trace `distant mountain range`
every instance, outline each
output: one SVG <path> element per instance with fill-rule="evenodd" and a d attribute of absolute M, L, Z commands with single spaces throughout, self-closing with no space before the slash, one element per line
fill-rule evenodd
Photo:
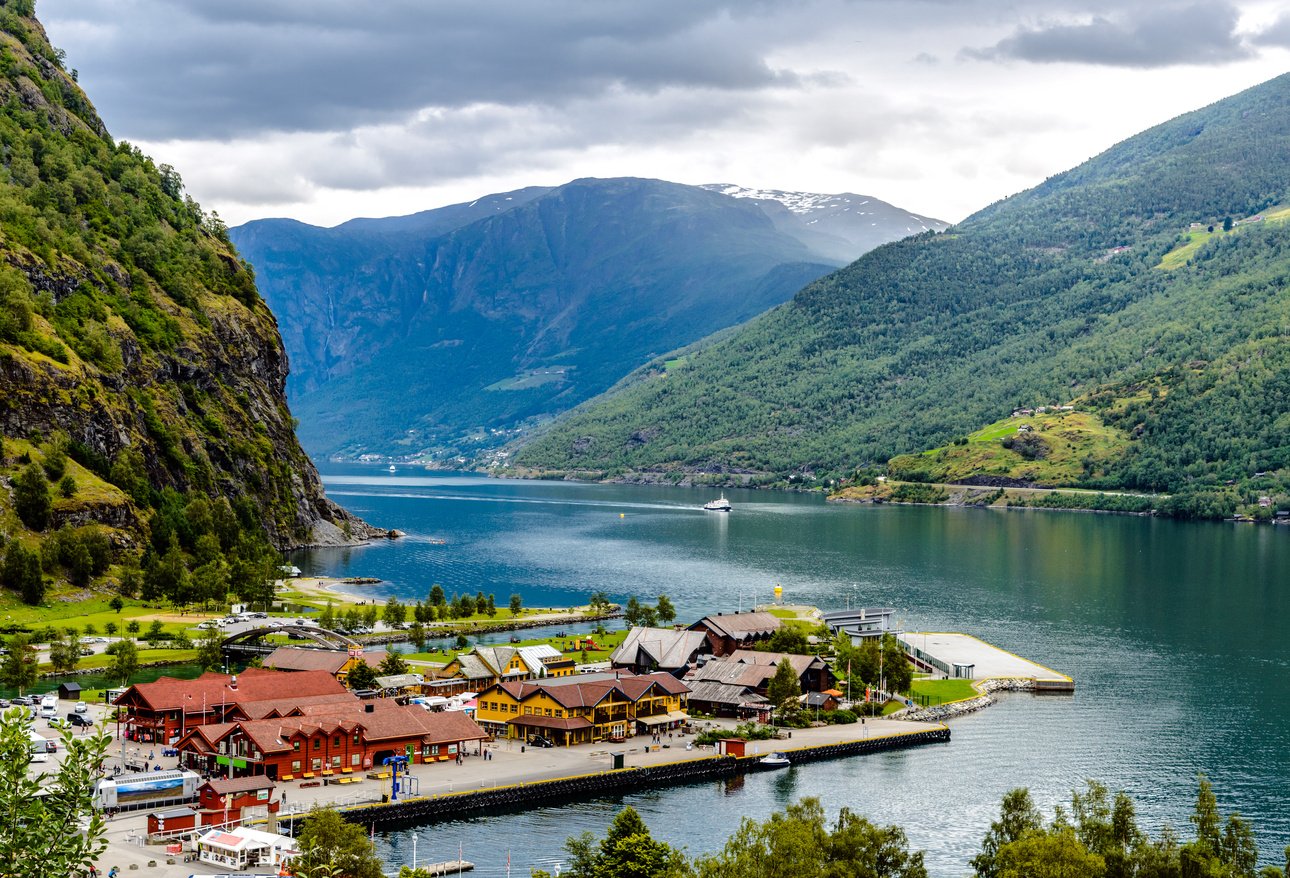
<path fill-rule="evenodd" d="M 527 471 L 574 472 L 589 477 L 827 484 L 869 467 L 880 473 L 892 456 L 942 446 L 922 465 L 904 458 L 903 473 L 972 473 L 968 435 L 1025 407 L 1070 404 L 1097 417 L 1086 428 L 1113 434 L 1117 454 L 1076 461 L 1071 481 L 1087 486 L 1142 488 L 1197 498 L 1176 507 L 1214 515 L 1290 488 L 1290 348 L 1286 280 L 1290 275 L 1290 81 L 1290 74 L 1142 133 L 1043 184 L 988 207 L 943 234 L 925 233 L 883 246 L 798 292 L 790 302 L 735 330 L 658 358 L 520 448 L 513 461 Z M 1008 446 L 1013 477 L 1027 480 L 1024 452 L 1036 457 L 1068 440 L 1053 435 Z M 941 461 L 957 446 L 954 467 Z"/>
<path fill-rule="evenodd" d="M 330 229 L 280 219 L 258 220 L 230 230 L 230 238 L 256 270 L 259 288 L 277 317 L 291 365 L 288 389 L 303 445 L 315 456 L 473 456 L 598 394 L 653 357 L 744 321 L 784 301 L 806 284 L 878 244 L 943 224 L 865 196 L 762 192 L 727 186 L 697 187 L 647 179 L 582 179 L 557 187 L 532 187 L 403 217 L 353 220 Z"/>

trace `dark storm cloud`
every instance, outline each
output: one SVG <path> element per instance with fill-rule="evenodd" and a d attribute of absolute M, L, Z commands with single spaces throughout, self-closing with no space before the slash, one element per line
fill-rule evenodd
<path fill-rule="evenodd" d="M 394 1 L 366 4 L 328 0 L 220 0 L 72 0 L 43 10 L 111 126 L 139 139 L 240 137 L 271 131 L 326 131 L 397 120 L 423 107 L 462 107 L 474 104 L 555 105 L 616 90 L 645 93 L 680 87 L 736 92 L 800 85 L 792 73 L 772 69 L 763 58 L 766 47 L 739 36 L 741 20 L 757 17 L 760 7 L 675 0 L 599 0 L 595 2 L 510 0 Z"/>
<path fill-rule="evenodd" d="M 1018 60 L 1034 62 L 1069 62 L 1120 67 L 1143 68 L 1198 64 L 1207 65 L 1221 64 L 1247 57 L 1252 53 L 1236 32 L 1239 15 L 1235 7 L 1225 2 L 1201 2 L 1185 5 L 1145 6 L 1116 15 L 1099 15 L 1084 23 L 1072 24 L 1067 23 L 1021 29 L 990 48 L 964 50 L 964 57 L 980 60 Z"/>

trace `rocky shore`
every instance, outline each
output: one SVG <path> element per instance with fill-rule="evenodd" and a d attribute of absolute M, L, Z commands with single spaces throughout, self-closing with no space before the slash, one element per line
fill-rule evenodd
<path fill-rule="evenodd" d="M 992 678 L 982 681 L 974 687 L 981 694 L 976 697 L 915 710 L 899 715 L 902 720 L 924 722 L 939 722 L 978 711 L 996 703 L 993 693 L 1004 691 L 1035 691 L 1035 680 L 1027 678 Z"/>

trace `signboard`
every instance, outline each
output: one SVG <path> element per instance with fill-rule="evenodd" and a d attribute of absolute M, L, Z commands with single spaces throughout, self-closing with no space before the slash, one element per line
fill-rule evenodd
<path fill-rule="evenodd" d="M 230 765 L 235 768 L 244 769 L 248 767 L 247 760 L 242 758 L 220 755 L 215 758 L 218 765 Z"/>
<path fill-rule="evenodd" d="M 458 744 L 449 744 L 447 750 L 448 754 L 453 755 L 457 753 L 458 749 Z"/>
<path fill-rule="evenodd" d="M 262 789 L 257 791 L 257 801 L 267 801 L 270 796 L 270 791 L 266 789 Z"/>

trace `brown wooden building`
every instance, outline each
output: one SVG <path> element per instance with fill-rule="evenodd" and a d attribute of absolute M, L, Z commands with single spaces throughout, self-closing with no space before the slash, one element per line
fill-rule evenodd
<path fill-rule="evenodd" d="M 719 613 L 707 616 L 690 626 L 690 630 L 703 632 L 708 640 L 709 653 L 718 657 L 730 655 L 736 650 L 750 648 L 757 643 L 768 640 L 782 625 L 781 620 L 768 612 L 751 611 L 729 614 Z"/>

